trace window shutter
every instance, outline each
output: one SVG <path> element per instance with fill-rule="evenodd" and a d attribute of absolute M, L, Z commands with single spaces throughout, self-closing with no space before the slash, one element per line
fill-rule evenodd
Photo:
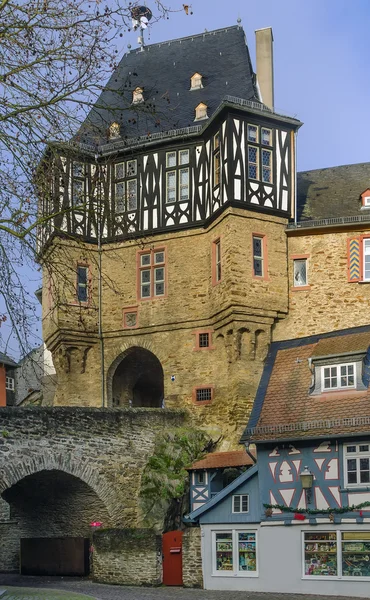
<path fill-rule="evenodd" d="M 361 280 L 361 239 L 358 237 L 348 239 L 348 282 L 357 282 Z"/>

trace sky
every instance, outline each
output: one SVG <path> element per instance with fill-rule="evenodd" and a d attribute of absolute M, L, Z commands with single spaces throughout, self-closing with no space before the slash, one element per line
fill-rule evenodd
<path fill-rule="evenodd" d="M 192 0 L 188 17 L 182 9 L 183 0 L 161 0 L 174 10 L 166 20 L 156 22 L 146 33 L 147 43 L 155 43 L 234 25 L 239 17 L 245 32 L 253 64 L 255 69 L 255 29 L 272 26 L 274 38 L 275 110 L 297 118 L 304 122 L 298 136 L 298 171 L 369 161 L 370 120 L 369 116 L 370 84 L 369 70 L 370 56 L 369 44 L 370 0 L 256 0 Z M 120 47 L 121 55 L 127 51 L 127 44 L 137 48 L 137 32 L 124 33 Z M 26 287 L 34 291 L 39 285 L 37 272 L 27 271 L 24 275 Z M 19 354 L 16 345 L 11 342 L 8 353 L 15 357 Z M 34 343 L 39 344 L 41 328 L 39 324 Z M 147 6 L 153 8 L 154 0 L 146 0 Z"/>
<path fill-rule="evenodd" d="M 370 89 L 369 65 L 370 61 L 369 29 L 370 25 L 370 0 L 254 0 L 191 0 L 192 15 L 186 16 L 184 11 L 171 13 L 170 19 L 155 23 L 150 31 L 148 43 L 155 43 L 237 24 L 238 17 L 244 29 L 253 64 L 255 69 L 255 30 L 272 26 L 274 43 L 275 110 L 298 118 L 304 123 L 298 135 L 298 167 L 299 171 L 369 161 L 370 120 L 369 115 Z M 125 44 L 137 45 L 135 33 L 129 33 L 123 39 Z M 181 7 L 183 3 L 176 0 L 167 0 L 173 9 Z M 147 5 L 151 7 L 151 0 L 147 0 Z"/>

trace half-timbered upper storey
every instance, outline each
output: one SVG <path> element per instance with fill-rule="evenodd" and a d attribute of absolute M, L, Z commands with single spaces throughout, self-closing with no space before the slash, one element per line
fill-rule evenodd
<path fill-rule="evenodd" d="M 263 103 L 258 90 L 242 28 L 236 26 L 130 51 L 125 55 L 73 141 L 65 145 L 50 145 L 50 158 L 46 163 L 50 192 L 44 196 L 43 209 L 45 214 L 58 214 L 48 226 L 47 237 L 54 229 L 96 240 L 99 230 L 106 240 L 204 224 L 227 205 L 234 204 L 250 209 L 290 217 L 294 209 L 295 164 L 294 133 L 300 125 L 299 121 L 276 113 Z"/>

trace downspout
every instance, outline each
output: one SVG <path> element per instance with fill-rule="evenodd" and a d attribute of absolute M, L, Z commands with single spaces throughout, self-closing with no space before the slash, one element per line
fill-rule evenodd
<path fill-rule="evenodd" d="M 294 183 L 294 223 L 296 227 L 297 225 L 297 208 L 298 210 L 297 201 L 297 140 L 298 132 L 297 130 L 294 134 L 294 140 L 295 144 L 294 145 L 295 163 L 294 168 L 295 166 Z"/>
<path fill-rule="evenodd" d="M 250 443 L 248 442 L 246 443 L 245 444 L 245 450 L 247 454 L 251 459 L 253 462 L 253 464 L 256 464 L 257 462 L 257 460 L 255 456 L 251 453 L 249 449 Z"/>
<path fill-rule="evenodd" d="M 102 326 L 102 242 L 102 195 L 101 166 L 98 162 L 98 156 L 95 155 L 97 173 L 98 191 L 98 217 L 97 221 L 98 225 L 98 243 L 97 247 L 98 251 L 98 335 L 100 347 L 101 365 L 101 405 L 103 409 L 105 406 L 105 376 L 104 353 L 103 324 Z"/>

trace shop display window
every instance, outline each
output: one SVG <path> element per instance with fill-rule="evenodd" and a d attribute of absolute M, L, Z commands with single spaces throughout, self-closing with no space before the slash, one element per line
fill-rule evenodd
<path fill-rule="evenodd" d="M 323 533 L 304 533 L 305 555 L 305 570 L 304 572 L 306 576 L 337 576 L 337 537 L 336 532 L 325 532 Z"/>
<path fill-rule="evenodd" d="M 370 577 L 370 532 L 342 532 L 342 573 L 343 577 Z"/>
<path fill-rule="evenodd" d="M 355 532 L 338 530 L 330 532 L 316 532 L 314 533 L 304 532 L 304 577 L 363 578 L 370 578 L 370 531 L 361 531 Z"/>
<path fill-rule="evenodd" d="M 256 571 L 256 533 L 239 532 L 238 535 L 238 565 L 239 571 Z"/>
<path fill-rule="evenodd" d="M 243 531 L 234 529 L 222 532 L 221 531 L 213 532 L 213 575 L 256 577 L 258 576 L 257 553 L 257 531 Z"/>
<path fill-rule="evenodd" d="M 222 533 L 216 533 L 216 571 L 233 571 L 233 541 L 231 532 L 224 532 Z"/>

